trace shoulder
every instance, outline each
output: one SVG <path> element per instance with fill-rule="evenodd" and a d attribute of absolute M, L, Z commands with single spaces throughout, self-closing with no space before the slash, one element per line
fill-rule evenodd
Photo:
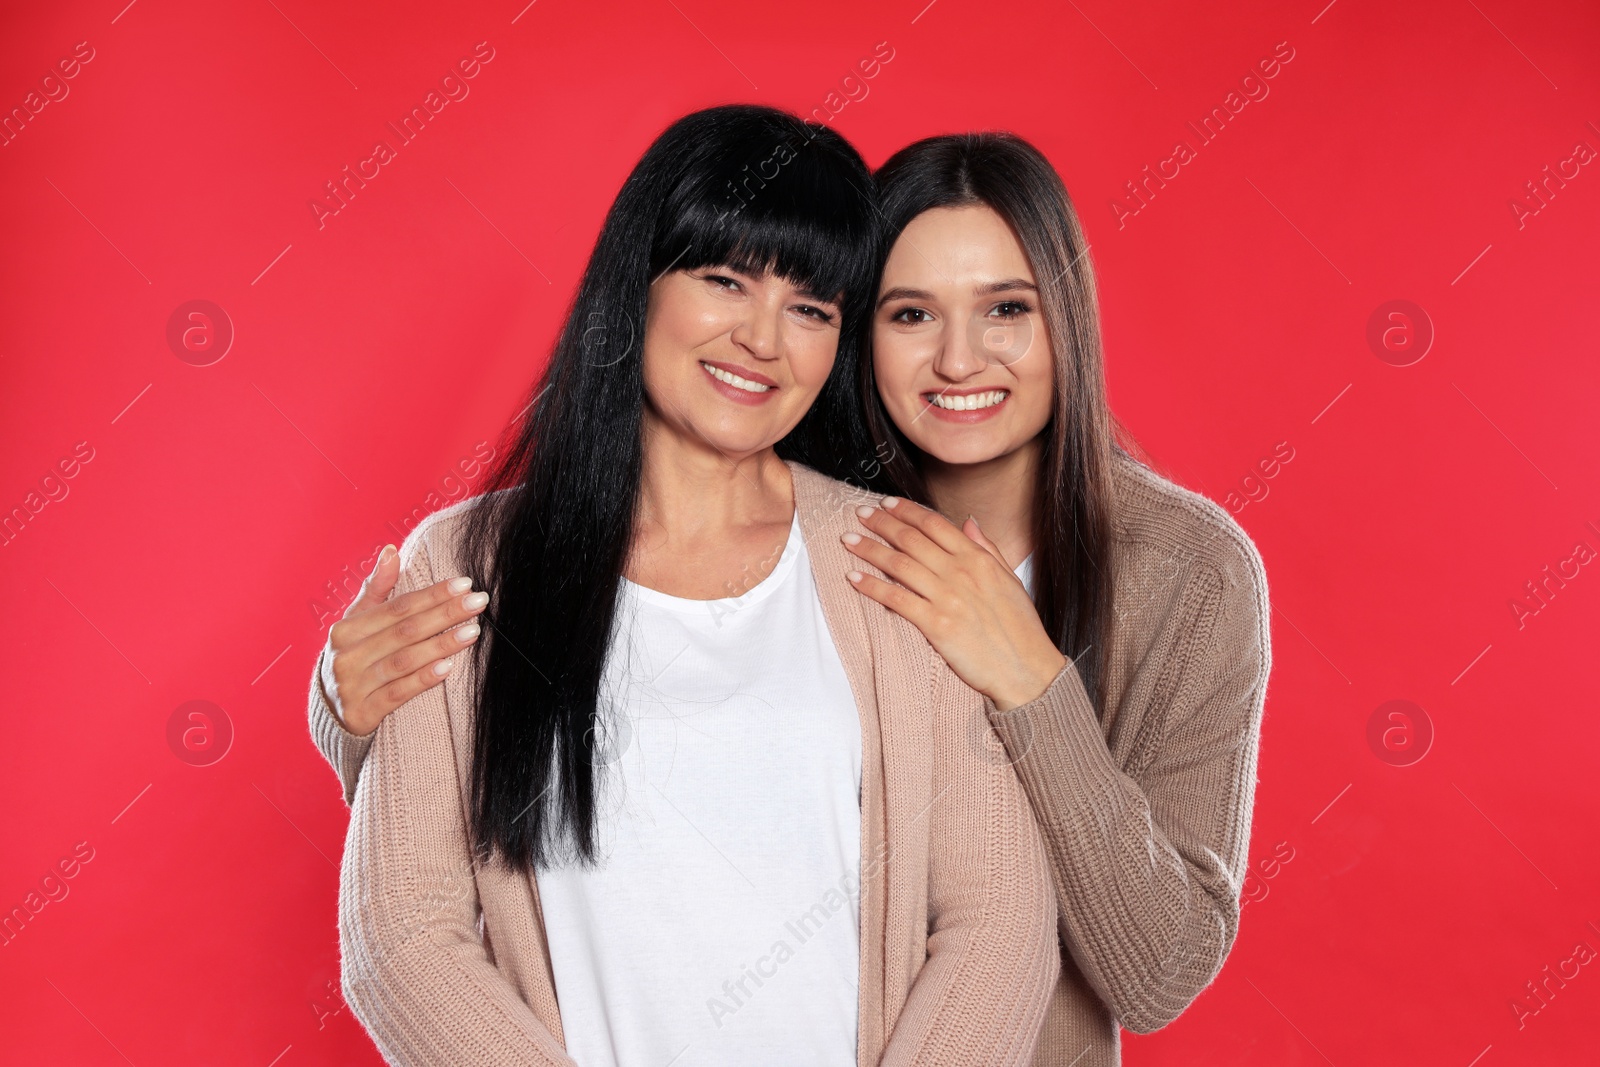
<path fill-rule="evenodd" d="M 443 569 L 457 569 L 457 558 L 468 515 L 487 505 L 502 506 L 510 503 L 519 486 L 512 487 L 468 497 L 428 514 L 407 534 L 399 548 L 401 568 L 409 568 L 418 560 L 425 560 L 430 570 L 439 572 Z"/>
<path fill-rule="evenodd" d="M 1119 451 L 1114 454 L 1113 481 L 1116 500 L 1119 583 L 1213 599 L 1221 611 L 1246 628 L 1263 628 L 1269 608 L 1265 566 L 1257 546 L 1235 519 L 1220 504 L 1161 475 L 1133 457 Z"/>
<path fill-rule="evenodd" d="M 857 526 L 855 508 L 861 505 L 877 506 L 882 496 L 821 473 L 796 461 L 785 461 L 792 475 L 796 509 L 803 531 L 809 538 L 830 533 L 837 535 Z"/>
<path fill-rule="evenodd" d="M 876 506 L 883 496 L 839 480 L 793 461 L 786 461 L 793 477 L 796 512 L 822 612 L 834 631 L 841 655 L 852 656 L 858 651 L 850 644 L 857 639 L 874 648 L 874 661 L 884 665 L 894 658 L 907 673 L 904 677 L 928 676 L 932 648 L 912 623 L 855 589 L 844 577 L 852 568 L 885 578 L 874 566 L 846 551 L 840 536 L 847 532 L 866 533 L 855 510 L 860 505 Z"/>

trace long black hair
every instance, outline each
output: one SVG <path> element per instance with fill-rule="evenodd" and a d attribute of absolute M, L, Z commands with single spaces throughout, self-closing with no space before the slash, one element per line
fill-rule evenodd
<path fill-rule="evenodd" d="M 781 444 L 779 454 L 833 474 L 834 457 L 861 454 L 839 438 L 865 441 L 855 388 L 861 322 L 869 313 L 881 235 L 870 172 L 853 146 L 829 129 L 766 106 L 726 105 L 689 113 L 660 134 L 633 169 L 607 214 L 548 364 L 530 388 L 528 418 L 505 433 L 507 445 L 462 519 L 462 562 L 491 596 L 473 652 L 477 679 L 470 829 L 474 856 L 530 872 L 570 853 L 586 864 L 596 858 L 597 784 L 611 727 L 598 707 L 605 659 L 616 625 L 619 585 L 632 540 L 642 469 L 642 347 L 649 285 L 665 272 L 720 265 L 755 274 L 770 272 L 820 295 L 842 294 L 840 344 L 834 370 L 813 408 Z"/>
<path fill-rule="evenodd" d="M 932 208 L 982 204 L 1002 217 L 1018 237 L 1036 280 L 1042 313 L 1053 352 L 1056 392 L 1052 413 L 1042 432 L 1044 448 L 1037 474 L 1033 567 L 1034 599 L 1043 624 L 1058 648 L 1072 659 L 1099 716 L 1103 719 L 1115 582 L 1113 541 L 1116 521 L 1113 462 L 1117 456 L 1139 459 L 1144 450 L 1108 408 L 1095 280 L 1082 227 L 1060 176 L 1041 152 L 1022 138 L 1004 131 L 932 136 L 899 149 L 875 172 L 887 228 L 885 251 L 913 219 Z M 857 367 L 860 394 L 869 431 L 885 460 L 871 487 L 932 505 L 922 470 L 923 453 L 893 424 L 878 394 L 872 360 L 864 357 Z"/>

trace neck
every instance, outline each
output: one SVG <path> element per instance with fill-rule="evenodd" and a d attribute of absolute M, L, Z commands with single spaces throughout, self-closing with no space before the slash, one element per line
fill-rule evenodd
<path fill-rule="evenodd" d="M 643 430 L 640 497 L 637 536 L 651 535 L 675 544 L 721 540 L 728 531 L 791 521 L 794 510 L 792 476 L 771 446 L 744 456 L 730 456 L 704 440 L 688 438 L 646 412 Z"/>
<path fill-rule="evenodd" d="M 1037 504 L 1037 473 L 1043 451 L 1043 434 L 1010 453 L 974 464 L 950 464 L 926 456 L 922 469 L 932 504 L 945 517 L 959 525 L 971 514 L 987 537 L 997 545 L 1009 566 L 1014 569 L 1034 550 L 1034 522 Z"/>

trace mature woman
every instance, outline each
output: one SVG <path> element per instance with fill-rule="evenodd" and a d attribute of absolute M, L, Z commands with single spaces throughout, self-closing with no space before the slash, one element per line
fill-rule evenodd
<path fill-rule="evenodd" d="M 1170 1023 L 1217 974 L 1235 939 L 1246 867 L 1261 717 L 1270 662 L 1270 609 L 1263 565 L 1251 540 L 1222 508 L 1156 474 L 1119 446 L 1106 400 L 1095 289 L 1084 237 L 1060 178 L 1040 152 L 1012 134 L 986 133 L 930 138 L 899 150 L 876 174 L 893 241 L 882 272 L 872 328 L 872 358 L 860 367 L 869 423 L 888 460 L 876 487 L 928 503 L 933 510 L 887 497 L 863 522 L 876 537 L 844 532 L 848 549 L 867 564 L 849 576 L 861 593 L 913 622 L 963 680 L 976 690 L 1019 773 L 1048 842 L 1064 949 L 1062 973 L 1034 1062 L 1062 1067 L 1109 1067 L 1120 1060 L 1118 1025 L 1143 1033 Z"/>
<path fill-rule="evenodd" d="M 856 425 L 854 336 L 869 314 L 877 247 L 870 179 L 858 155 L 832 132 L 767 108 L 735 106 L 699 112 L 675 123 L 646 151 L 611 208 L 523 430 L 481 495 L 428 517 L 377 569 L 372 589 L 332 628 L 311 694 L 313 735 L 345 780 L 352 813 L 340 881 L 344 995 L 391 1062 L 501 1064 L 1028 1063 L 1060 965 L 1044 844 L 1014 771 L 986 755 L 982 698 L 955 677 L 911 624 L 848 588 L 843 534 L 860 528 L 854 508 L 878 500 L 817 472 L 841 426 Z"/>

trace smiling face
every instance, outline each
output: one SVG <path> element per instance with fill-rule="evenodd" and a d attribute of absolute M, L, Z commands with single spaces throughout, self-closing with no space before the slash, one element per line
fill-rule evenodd
<path fill-rule="evenodd" d="M 897 239 L 885 264 L 873 326 L 873 363 L 879 395 L 891 419 L 905 436 L 933 460 L 954 465 L 978 464 L 1013 453 L 1035 439 L 1045 427 L 1055 403 L 1054 358 L 1038 299 L 1037 282 L 1020 242 L 1002 217 L 986 205 L 932 208 L 912 219 Z"/>
<path fill-rule="evenodd" d="M 726 267 L 710 266 L 665 273 L 650 286 L 643 342 L 643 376 L 648 420 L 671 432 L 712 446 L 733 461 L 772 447 L 797 424 L 816 399 L 832 370 L 840 336 L 839 303 L 804 292 L 792 282 L 772 275 L 756 276 Z"/>

